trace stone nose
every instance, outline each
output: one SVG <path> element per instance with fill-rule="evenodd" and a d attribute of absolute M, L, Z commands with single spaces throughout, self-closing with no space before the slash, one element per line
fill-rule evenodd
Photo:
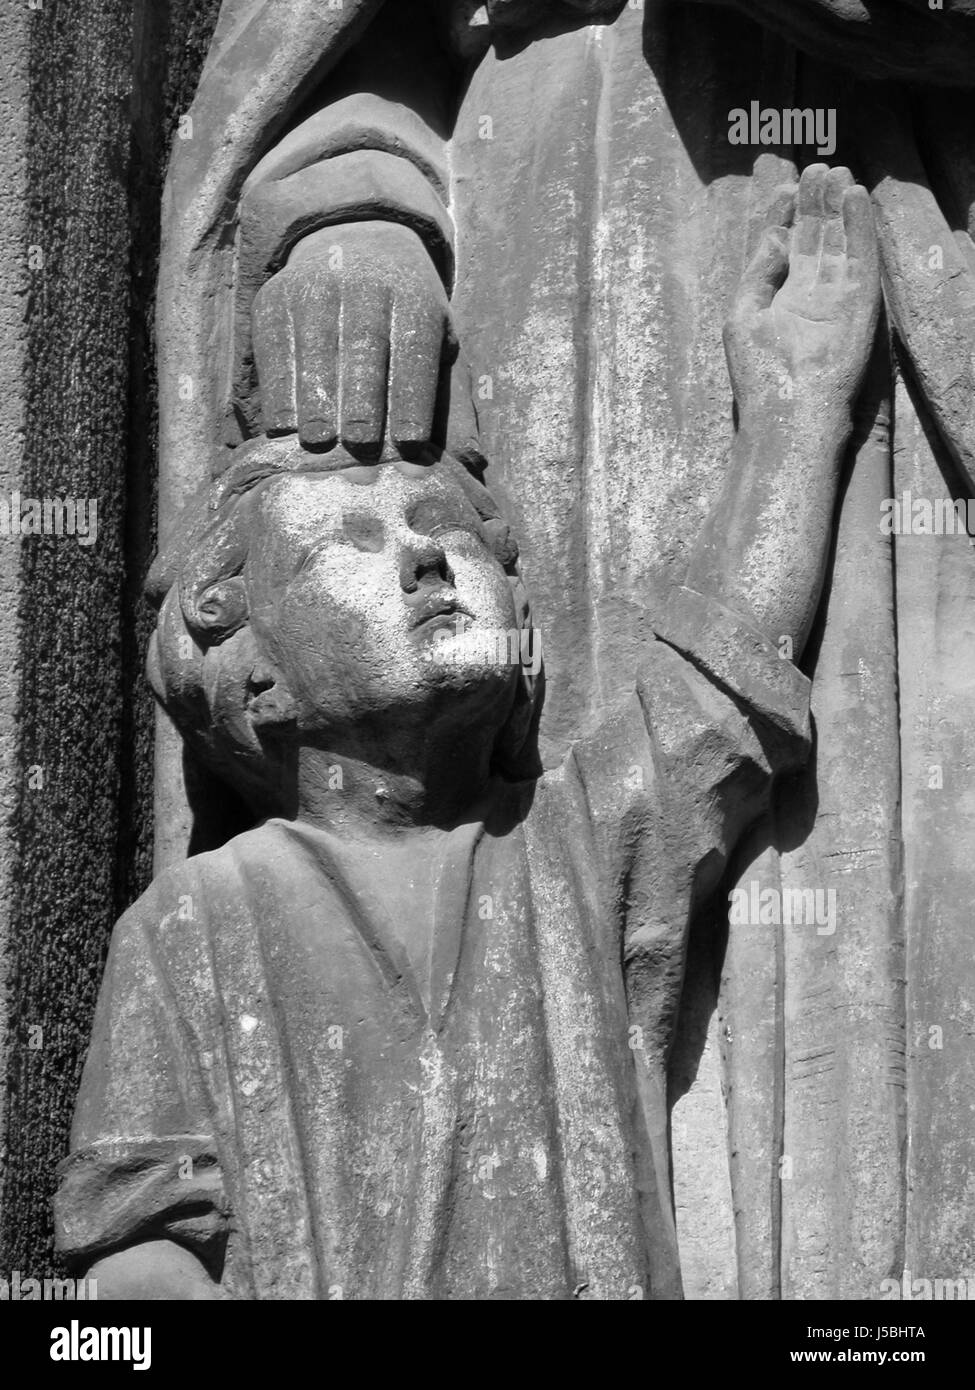
<path fill-rule="evenodd" d="M 443 549 L 428 537 L 404 544 L 400 557 L 400 584 L 405 593 L 414 594 L 421 588 L 437 582 L 453 585 L 454 577 Z"/>

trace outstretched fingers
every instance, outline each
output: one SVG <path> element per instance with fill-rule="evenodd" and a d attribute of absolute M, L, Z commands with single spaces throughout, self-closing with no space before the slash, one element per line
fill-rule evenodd
<path fill-rule="evenodd" d="M 789 270 L 789 230 L 784 226 L 776 225 L 765 228 L 754 256 L 742 276 L 733 307 L 733 318 L 744 319 L 769 308 L 776 294 L 785 281 Z"/>
<path fill-rule="evenodd" d="M 826 192 L 829 167 L 822 163 L 809 165 L 802 173 L 798 187 L 794 245 L 796 253 L 800 257 L 818 261 L 822 245 L 823 224 L 826 213 Z"/>
<path fill-rule="evenodd" d="M 788 229 L 792 227 L 795 219 L 798 188 L 797 184 L 784 184 L 776 187 L 765 221 L 766 228 L 779 228 Z"/>
<path fill-rule="evenodd" d="M 389 436 L 400 449 L 415 449 L 429 441 L 432 437 L 441 366 L 449 329 L 444 304 L 411 293 L 398 297 L 394 307 L 391 334 L 391 362 L 389 378 Z"/>
<path fill-rule="evenodd" d="M 325 276 L 305 283 L 299 297 L 299 323 L 296 335 L 296 380 L 299 437 L 306 448 L 329 449 L 335 445 L 338 433 L 338 398 L 339 334 L 341 299 L 338 287 Z"/>
<path fill-rule="evenodd" d="M 791 272 L 797 291 L 813 294 L 817 285 L 837 285 L 846 280 L 856 282 L 866 277 L 876 280 L 879 273 L 877 245 L 870 196 L 864 188 L 856 183 L 850 170 L 842 166 L 831 170 L 824 164 L 813 164 L 804 171 L 799 182 L 796 203 L 796 217 L 793 235 Z"/>
<path fill-rule="evenodd" d="M 845 233 L 849 278 L 879 288 L 880 279 L 879 250 L 871 198 L 866 189 L 858 184 L 844 191 L 842 210 Z"/>
<path fill-rule="evenodd" d="M 797 191 L 795 185 L 782 185 L 776 190 L 765 220 L 765 226 L 755 252 L 741 278 L 732 311 L 732 318 L 745 319 L 768 308 L 787 277 L 789 266 L 789 251 L 790 231 L 795 215 Z"/>
<path fill-rule="evenodd" d="M 822 252 L 825 264 L 829 258 L 843 258 L 847 251 L 843 211 L 843 203 L 846 192 L 856 185 L 853 176 L 848 168 L 842 166 L 830 170 L 825 181 Z M 827 263 L 825 278 L 830 278 L 830 268 Z"/>
<path fill-rule="evenodd" d="M 288 294 L 288 288 L 283 276 L 277 276 L 264 286 L 255 300 L 253 316 L 253 343 L 255 364 L 261 389 L 263 427 L 270 436 L 293 432 L 297 426 L 295 331 Z"/>

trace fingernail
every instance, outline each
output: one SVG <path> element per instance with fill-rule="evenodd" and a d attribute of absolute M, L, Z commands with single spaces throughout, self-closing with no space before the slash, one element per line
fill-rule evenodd
<path fill-rule="evenodd" d="M 322 420 L 306 420 L 301 424 L 300 435 L 302 443 L 313 446 L 330 446 L 335 444 L 337 440 L 337 431 L 334 423 Z"/>
<path fill-rule="evenodd" d="M 343 441 L 356 444 L 377 443 L 377 431 L 375 426 L 371 421 L 361 420 L 348 420 L 343 423 L 342 432 Z"/>
<path fill-rule="evenodd" d="M 394 432 L 394 437 L 399 444 L 418 444 L 426 442 L 429 436 L 429 430 L 418 422 L 404 422 L 397 427 Z"/>
<path fill-rule="evenodd" d="M 294 433 L 296 428 L 294 417 L 282 414 L 271 417 L 265 425 L 265 431 L 270 436 Z"/>

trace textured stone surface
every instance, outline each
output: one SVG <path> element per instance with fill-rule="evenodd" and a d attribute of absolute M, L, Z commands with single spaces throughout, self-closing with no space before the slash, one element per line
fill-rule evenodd
<path fill-rule="evenodd" d="M 97 497 L 99 529 L 95 546 L 47 537 L 2 540 L 4 656 L 5 719 L 17 708 L 17 760 L 4 775 L 4 806 L 14 819 L 18 867 L 5 882 L 3 946 L 12 998 L 5 1062 L 6 1115 L 0 1264 L 41 1275 L 51 1263 L 53 1169 L 63 1153 L 110 928 L 118 910 L 145 884 L 150 854 L 151 714 L 140 670 L 145 614 L 140 595 L 153 535 L 154 460 L 150 322 L 162 168 L 175 110 L 182 110 L 208 39 L 206 5 L 175 5 L 168 37 L 166 8 L 109 0 L 82 8 L 52 0 L 35 12 L 11 2 L 5 15 L 4 102 L 11 106 L 4 124 L 4 460 L 25 496 Z M 27 272 L 27 246 L 41 247 L 44 267 Z M 41 767 L 44 788 L 28 788 L 28 769 Z M 169 79 L 159 81 L 169 52 Z"/>
<path fill-rule="evenodd" d="M 27 145 L 29 125 L 28 77 L 30 14 L 15 0 L 6 0 L 1 11 L 6 39 L 0 65 L 0 165 L 4 172 L 0 203 L 0 260 L 5 268 L 0 280 L 0 484 L 8 494 L 22 481 L 24 450 L 26 342 L 26 309 L 29 278 L 27 264 Z M 0 585 L 6 601 L 0 607 L 0 649 L 2 677 L 0 688 L 0 852 L 0 1002 L 0 1067 L 6 1063 L 15 1008 L 14 905 L 17 876 L 16 818 L 21 780 L 17 726 L 20 659 L 20 568 L 16 545 L 7 539 L 0 550 Z M 0 1079 L 0 1174 L 6 1171 L 8 1150 L 7 1087 Z M 4 1201 L 0 1192 L 0 1229 L 4 1220 Z"/>
<path fill-rule="evenodd" d="M 270 6 L 227 0 L 209 61 L 209 82 L 172 168 L 162 280 L 162 529 L 185 497 L 262 424 L 248 324 L 252 299 L 306 219 L 393 219 L 420 233 L 449 292 L 461 345 L 443 430 L 458 456 L 488 460 L 488 479 L 517 531 L 547 652 L 542 754 L 554 770 L 586 721 L 604 719 L 633 652 L 634 608 L 650 608 L 685 574 L 700 529 L 722 488 L 734 426 L 719 328 L 775 187 L 809 156 L 728 145 L 727 111 L 746 104 L 838 106 L 839 154 L 873 189 L 898 374 L 891 446 L 884 424 L 894 352 L 880 369 L 842 492 L 826 595 L 804 667 L 814 677 L 815 757 L 809 772 L 780 786 L 774 809 L 740 849 L 721 895 L 697 916 L 669 1078 L 677 1233 L 685 1292 L 711 1298 L 875 1297 L 884 1276 L 975 1276 L 972 1212 L 972 968 L 969 931 L 969 548 L 964 537 L 882 536 L 875 525 L 887 494 L 962 495 L 973 474 L 971 305 L 975 271 L 970 95 L 974 1 L 891 0 L 865 18 L 860 0 L 729 0 L 729 4 L 491 0 L 498 52 L 469 4 L 295 1 L 284 29 Z M 1 221 L 5 465 L 34 488 L 98 494 L 102 534 L 94 551 L 2 542 L 0 577 L 17 600 L 1 613 L 0 755 L 9 771 L 0 812 L 0 882 L 8 916 L 0 941 L 10 998 L 2 1259 L 35 1271 L 48 1258 L 50 1197 L 111 921 L 148 878 L 149 704 L 138 671 L 149 626 L 137 596 L 150 547 L 155 461 L 151 314 L 161 161 L 177 115 L 184 113 L 217 16 L 217 0 L 101 0 L 86 16 L 48 0 L 43 15 L 10 11 Z M 750 885 L 836 892 L 837 930 L 723 923 L 728 889 Z M 177 739 L 162 721 L 156 762 L 157 866 L 179 865 L 192 829 Z M 241 810 L 191 763 L 197 847 L 220 845 L 241 826 Z M 320 184 L 293 163 L 337 151 L 361 122 L 339 178 Z M 267 220 L 286 161 L 294 197 L 283 230 Z M 246 186 L 242 274 L 234 287 L 234 207 Z M 23 238 L 54 247 L 42 276 L 25 272 Z M 54 769 L 44 791 L 22 792 L 25 767 Z M 898 78 L 879 109 L 864 75 Z M 679 957 L 662 963 L 659 989 L 672 1000 Z M 286 159 L 259 162 L 292 122 Z M 36 1056 L 24 1050 L 31 1024 L 47 1030 Z M 433 27 L 450 10 L 449 44 Z M 278 322 L 271 356 L 292 330 Z"/>
<path fill-rule="evenodd" d="M 733 177 L 751 162 L 728 147 L 694 149 L 724 196 L 707 205 L 693 157 L 677 143 L 654 63 L 665 34 L 631 9 L 594 28 L 565 21 L 506 54 L 487 53 L 461 94 L 448 163 L 459 269 L 441 254 L 445 216 L 424 207 L 448 192 L 426 147 L 389 152 L 389 113 L 405 100 L 437 136 L 457 72 L 442 64 L 433 32 L 388 7 L 376 15 L 364 49 L 344 51 L 373 14 L 366 4 L 275 41 L 268 7 L 227 7 L 169 183 L 161 329 L 164 505 L 174 534 L 153 587 L 162 612 L 152 658 L 153 684 L 197 760 L 272 821 L 164 874 L 119 928 L 59 1201 L 62 1247 L 80 1267 L 151 1234 L 189 1243 L 229 1297 L 322 1297 L 333 1282 L 354 1297 L 680 1297 L 683 1282 L 670 1196 L 667 1059 L 682 1027 L 680 1202 L 691 1292 L 732 1293 L 733 1168 L 724 1174 L 724 1203 L 696 1204 L 693 1187 L 715 1176 L 699 1159 L 708 1126 L 722 1127 L 713 1003 L 717 958 L 699 936 L 687 993 L 699 1003 L 679 1020 L 689 926 L 743 828 L 767 802 L 768 771 L 794 766 L 805 743 L 806 683 L 788 657 L 802 653 L 818 598 L 851 409 L 870 354 L 881 288 L 869 198 L 847 172 L 810 168 L 787 199 Z M 402 401 L 411 397 L 409 443 L 451 440 L 471 419 L 458 369 L 449 384 L 450 418 L 414 406 L 437 383 L 444 286 L 413 268 L 423 240 L 453 299 L 463 366 L 507 414 L 486 410 L 478 446 L 520 532 L 552 655 L 541 734 L 546 773 L 501 789 L 486 777 L 504 709 L 495 668 L 461 660 L 449 673 L 425 668 L 401 625 L 415 593 L 464 605 L 474 634 L 496 609 L 486 556 L 501 534 L 459 544 L 428 512 L 444 502 L 445 464 L 396 454 Z M 767 215 L 776 212 L 745 272 L 725 337 L 740 417 L 732 435 L 719 327 L 749 249 L 722 231 Z M 274 146 L 314 60 L 336 63 L 328 88 L 340 99 Z M 204 1144 L 192 1170 L 220 1175 L 192 1233 L 174 1168 L 192 1133 Z M 339 1086 L 320 1049 L 330 1018 L 355 1022 Z M 687 44 L 686 97 L 721 78 L 713 49 Z M 359 934 L 386 965 L 377 992 L 343 944 Z M 168 775 L 158 802 L 167 853 L 183 818 Z M 460 832 L 476 835 L 463 898 L 450 888 Z M 209 472 L 216 480 L 184 520 L 171 507 Z M 145 1191 L 130 1193 L 123 1173 L 146 1141 Z M 498 892 L 498 928 L 473 926 L 471 903 L 493 903 Z M 178 1015 L 195 1041 L 192 1059 L 166 1040 Z M 480 1190 L 482 1160 L 503 1169 L 504 1191 Z M 779 373 L 796 374 L 796 406 L 780 406 Z M 431 875 L 442 887 L 432 918 L 421 887 Z M 819 279 L 825 237 L 839 278 Z M 677 220 L 689 203 L 700 220 L 695 238 Z M 307 999 L 298 980 L 333 965 Z M 361 88 L 372 95 L 353 112 L 340 98 Z M 693 317 L 694 341 L 665 330 Z M 704 129 L 730 100 L 719 89 Z M 774 1124 L 764 1161 L 778 1162 Z M 538 1248 L 518 1243 L 527 1222 Z"/>
<path fill-rule="evenodd" d="M 906 928 L 908 1095 L 912 1119 L 907 1157 L 907 1226 L 904 1264 L 915 1276 L 946 1279 L 970 1276 L 975 1265 L 975 1208 L 972 1201 L 972 1137 L 975 1130 L 975 1090 L 972 1083 L 975 992 L 975 966 L 970 948 L 973 741 L 972 546 L 967 535 L 897 537 L 897 604 L 902 646 L 902 733 L 904 792 L 904 884 Z M 900 379 L 895 403 L 901 429 L 895 454 L 895 496 L 907 488 L 924 497 L 962 496 L 959 482 L 941 452 L 931 448 L 933 433 L 918 395 Z"/>
<path fill-rule="evenodd" d="M 22 649 L 19 698 L 21 759 L 18 818 L 20 851 L 11 934 L 15 1004 L 7 1069 L 9 1149 L 4 1188 L 5 1258 L 11 1267 L 30 1268 L 49 1258 L 50 1165 L 61 1147 L 77 1068 L 78 1038 L 91 1014 L 115 896 L 120 750 L 121 682 L 118 658 L 128 339 L 128 252 L 126 189 L 128 15 L 126 4 L 110 3 L 95 8 L 84 22 L 66 6 L 34 13 L 28 65 L 27 240 L 43 255 L 43 266 L 32 273 L 26 318 L 28 350 L 24 382 L 24 493 L 98 498 L 99 538 L 91 548 L 45 536 L 21 541 L 21 615 L 28 638 Z M 44 786 L 29 787 L 26 771 L 39 766 Z"/>

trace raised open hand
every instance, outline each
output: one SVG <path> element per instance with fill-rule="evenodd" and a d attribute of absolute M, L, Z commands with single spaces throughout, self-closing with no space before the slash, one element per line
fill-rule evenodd
<path fill-rule="evenodd" d="M 736 400 L 742 413 L 771 406 L 781 415 L 791 402 L 817 410 L 850 410 L 856 396 L 871 352 L 880 306 L 879 260 L 870 197 L 865 189 L 855 183 L 849 169 L 816 164 L 804 170 L 798 186 L 778 190 L 758 249 L 743 276 L 725 330 L 725 346 Z"/>

